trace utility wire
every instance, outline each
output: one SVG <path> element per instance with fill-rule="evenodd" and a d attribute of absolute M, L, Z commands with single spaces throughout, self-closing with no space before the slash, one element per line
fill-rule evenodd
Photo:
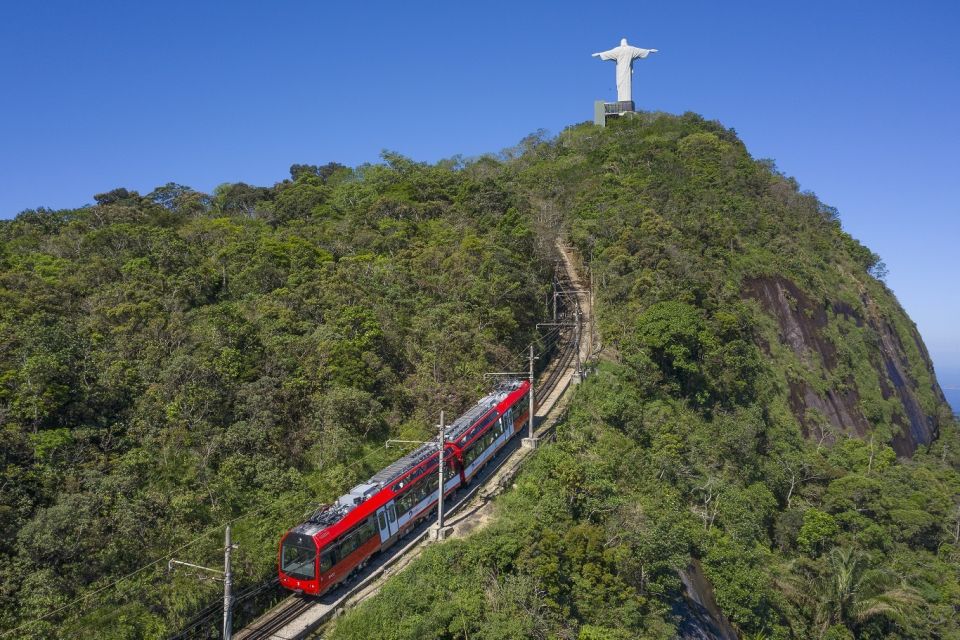
<path fill-rule="evenodd" d="M 84 602 L 103 592 L 110 590 L 119 584 L 148 569 L 157 565 L 227 526 L 251 516 L 256 515 L 284 501 L 288 497 L 284 496 L 261 507 L 251 510 L 220 524 L 212 526 L 195 538 L 158 558 L 124 575 L 108 584 L 69 602 L 38 617 L 9 630 L 0 632 L 0 637 L 4 637 L 25 629 L 73 606 Z M 562 327 L 555 327 L 538 338 L 545 343 L 552 337 L 555 344 L 559 339 Z M 347 465 L 348 469 L 363 463 L 386 447 L 385 443 L 365 456 Z M 518 366 L 526 358 L 527 349 L 525 348 L 509 363 L 509 367 Z M 315 488 L 308 482 L 308 488 Z M 304 504 L 314 500 L 304 500 Z M 551 345 L 545 349 L 549 349 L 555 345 Z"/>
<path fill-rule="evenodd" d="M 221 530 L 226 526 L 251 516 L 256 515 L 276 505 L 285 500 L 288 496 L 284 496 L 265 505 L 242 514 L 225 522 L 212 526 L 195 538 L 158 558 L 124 575 L 110 583 L 46 613 L 39 617 L 24 623 L 12 629 L 0 632 L 0 637 L 4 637 L 27 628 L 75 605 L 84 602 L 97 595 L 113 588 L 132 577 L 162 562 L 206 538 L 213 533 Z M 347 469 L 351 468 L 366 461 L 374 455 L 387 448 L 385 444 L 370 452 L 365 456 L 347 465 Z M 308 488 L 317 488 L 309 483 Z M 305 503 L 310 501 L 301 501 Z"/>
<path fill-rule="evenodd" d="M 513 360 L 509 361 L 505 368 L 511 369 L 515 366 L 520 366 L 527 357 L 529 346 L 528 344 L 514 356 Z M 546 342 L 551 335 L 558 340 L 559 338 L 559 334 L 565 327 L 555 327 L 539 337 L 541 341 Z M 554 337 L 553 334 L 557 334 Z"/>

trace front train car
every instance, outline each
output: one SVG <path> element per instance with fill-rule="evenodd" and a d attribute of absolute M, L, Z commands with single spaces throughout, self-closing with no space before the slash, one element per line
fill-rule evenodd
<path fill-rule="evenodd" d="M 289 590 L 310 595 L 321 595 L 363 568 L 374 554 L 387 547 L 432 515 L 439 497 L 438 460 L 438 443 L 425 443 L 380 471 L 364 483 L 356 486 L 332 504 L 321 507 L 304 522 L 287 532 L 281 540 L 278 562 L 280 584 Z M 467 484 L 528 421 L 527 402 L 530 385 L 525 381 L 501 382 L 496 391 L 482 399 L 445 429 L 443 448 L 445 463 L 443 490 L 445 496 Z"/>
<path fill-rule="evenodd" d="M 289 589 L 311 594 L 319 594 L 319 585 L 317 567 L 318 556 L 316 543 L 307 522 L 288 532 L 284 537 L 281 544 L 279 561 L 281 585 Z"/>
<path fill-rule="evenodd" d="M 305 522 L 290 530 L 282 539 L 278 558 L 280 583 L 285 588 L 310 595 L 321 595 L 361 567 L 385 542 L 376 526 L 375 506 L 389 499 L 389 495 L 379 495 L 377 500 L 369 500 L 381 492 L 375 485 L 363 484 L 356 487 L 332 504 L 320 508 Z"/>

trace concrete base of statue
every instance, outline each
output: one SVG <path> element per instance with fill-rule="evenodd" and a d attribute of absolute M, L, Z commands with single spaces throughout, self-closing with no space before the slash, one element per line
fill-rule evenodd
<path fill-rule="evenodd" d="M 594 106 L 594 124 L 601 126 L 605 126 L 607 119 L 619 117 L 626 114 L 635 112 L 635 107 L 634 103 L 631 99 L 630 101 L 607 102 L 601 101 L 595 101 Z"/>

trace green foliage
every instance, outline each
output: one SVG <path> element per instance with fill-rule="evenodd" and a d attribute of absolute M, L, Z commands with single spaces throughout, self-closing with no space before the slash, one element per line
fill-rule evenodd
<path fill-rule="evenodd" d="M 674 301 L 666 301 L 652 305 L 639 317 L 636 334 L 641 346 L 648 350 L 652 359 L 662 371 L 666 380 L 674 382 L 679 392 L 688 395 L 703 387 L 704 383 L 698 363 L 702 360 L 705 347 L 704 325 L 701 312 L 691 305 Z M 694 399 L 702 404 L 707 399 L 701 395 Z"/>
<path fill-rule="evenodd" d="M 123 188 L 97 195 L 95 205 L 68 211 L 32 211 L 0 224 L 0 474 L 0 629 L 13 629 L 78 598 L 93 597 L 15 633 L 19 637 L 105 637 L 164 637 L 217 597 L 217 585 L 161 571 L 166 560 L 94 596 L 96 590 L 181 546 L 180 559 L 215 565 L 224 521 L 235 520 L 238 589 L 273 575 L 279 535 L 318 503 L 329 500 L 397 455 L 378 446 L 386 437 L 424 438 L 441 407 L 454 412 L 486 388 L 482 372 L 515 367 L 514 355 L 529 341 L 534 321 L 542 317 L 548 260 L 539 258 L 527 217 L 512 208 L 514 193 L 488 199 L 469 197 L 487 188 L 488 179 L 462 164 L 423 165 L 391 154 L 388 166 L 294 165 L 291 179 L 270 187 L 226 183 L 209 196 L 170 182 L 144 197 Z"/>
<path fill-rule="evenodd" d="M 577 387 L 554 444 L 540 448 L 498 506 L 495 524 L 466 540 L 430 550 L 454 559 L 446 563 L 418 562 L 389 582 L 382 595 L 346 615 L 333 629 L 334 638 L 493 637 L 672 638 L 692 624 L 678 573 L 698 561 L 720 609 L 742 638 L 960 638 L 957 533 L 960 529 L 960 436 L 954 422 L 945 417 L 922 343 L 892 295 L 878 280 L 879 258 L 841 230 L 837 213 L 765 162 L 752 159 L 732 131 L 693 115 L 642 114 L 599 129 L 586 125 L 569 128 L 551 141 L 536 135 L 505 154 L 504 168 L 477 163 L 501 183 L 514 180 L 535 196 L 534 219 L 562 227 L 589 267 L 604 353 L 588 379 Z M 925 452 L 922 440 L 912 460 L 903 454 L 911 406 L 920 406 L 925 423 L 937 425 L 939 439 Z M 514 595 L 519 584 L 539 597 Z M 443 625 L 407 626 L 441 618 Z M 448 613 L 452 601 L 463 613 Z"/>
<path fill-rule="evenodd" d="M 378 166 L 293 165 L 290 178 L 270 188 L 227 183 L 208 196 L 171 182 L 143 197 L 124 188 L 97 195 L 95 205 L 67 211 L 34 210 L 0 225 L 0 469 L 0 627 L 7 629 L 39 617 L 186 543 L 186 559 L 216 563 L 222 522 L 234 517 L 241 587 L 273 574 L 278 534 L 305 511 L 391 460 L 378 444 L 387 437 L 422 438 L 438 410 L 466 405 L 483 387 L 482 372 L 509 369 L 543 315 L 554 234 L 561 229 L 589 269 L 604 352 L 571 401 L 554 443 L 539 449 L 497 505 L 495 521 L 468 539 L 432 547 L 372 599 L 337 621 L 332 638 L 673 638 L 696 622 L 683 591 L 695 572 L 708 578 L 695 597 L 715 602 L 739 635 L 754 638 L 955 638 L 960 600 L 960 432 L 946 409 L 917 331 L 883 283 L 880 259 L 841 229 L 837 213 L 766 162 L 752 159 L 733 131 L 694 115 L 640 114 L 602 129 L 575 125 L 551 140 L 540 131 L 499 156 L 421 164 L 389 151 Z M 162 637 L 216 598 L 216 586 L 150 569 L 20 633 L 37 637 Z"/>
<path fill-rule="evenodd" d="M 841 530 L 835 518 L 829 514 L 813 507 L 803 513 L 803 523 L 797 537 L 798 548 L 806 552 L 818 552 L 830 544 Z"/>

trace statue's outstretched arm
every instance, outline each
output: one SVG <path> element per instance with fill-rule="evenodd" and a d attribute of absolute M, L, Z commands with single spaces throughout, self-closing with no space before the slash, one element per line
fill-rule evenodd
<path fill-rule="evenodd" d="M 641 58 L 646 58 L 649 54 L 659 51 L 656 49 L 650 49 L 634 48 L 633 55 L 633 59 Z"/>

